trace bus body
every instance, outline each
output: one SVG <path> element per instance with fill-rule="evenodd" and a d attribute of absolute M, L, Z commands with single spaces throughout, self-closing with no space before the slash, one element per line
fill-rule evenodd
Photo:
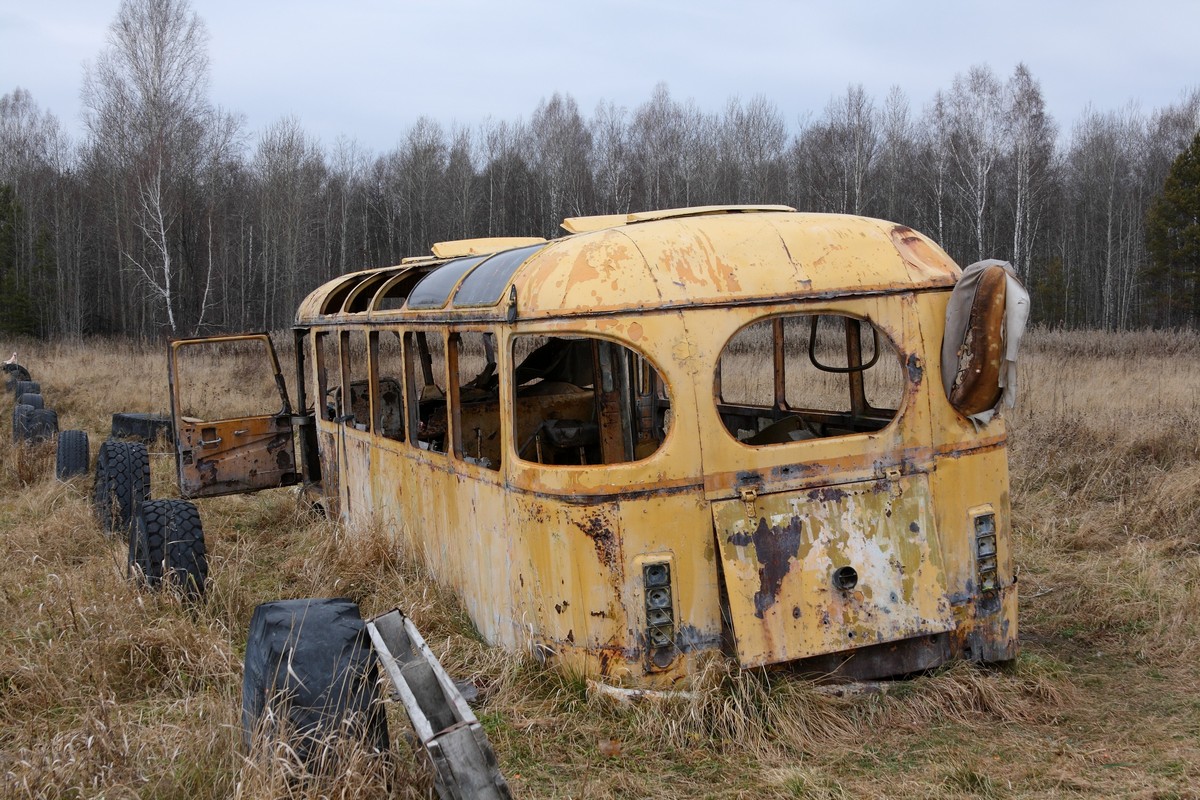
<path fill-rule="evenodd" d="M 957 659 L 1006 662 L 1017 655 L 1017 616 L 1004 422 L 975 423 L 950 405 L 940 377 L 947 301 L 961 271 L 935 243 L 906 227 L 862 217 L 800 213 L 781 207 L 712 207 L 565 221 L 569 235 L 555 240 L 475 240 L 437 245 L 433 256 L 340 277 L 315 290 L 299 307 L 294 332 L 297 402 L 293 408 L 267 334 L 172 342 L 170 362 L 181 490 L 191 498 L 298 483 L 326 511 L 349 521 L 383 525 L 403 539 L 438 581 L 452 588 L 485 641 L 524 650 L 611 684 L 647 688 L 680 686 L 704 654 L 723 653 L 745 666 L 786 664 L 815 675 L 860 680 L 914 672 Z M 262 347 L 283 408 L 210 421 L 191 410 L 178 389 L 187 353 L 240 346 Z"/>

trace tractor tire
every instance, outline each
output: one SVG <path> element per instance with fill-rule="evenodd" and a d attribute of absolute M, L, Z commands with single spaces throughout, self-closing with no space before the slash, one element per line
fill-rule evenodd
<path fill-rule="evenodd" d="M 119 412 L 112 415 L 111 430 L 111 438 L 139 441 L 148 444 L 154 444 L 160 434 L 165 436 L 169 441 L 173 439 L 173 427 L 170 415 L 135 412 Z"/>
<path fill-rule="evenodd" d="M 26 393 L 17 398 L 17 403 L 29 405 L 36 409 L 40 409 L 44 408 L 44 397 L 40 394 Z"/>
<path fill-rule="evenodd" d="M 185 596 L 195 600 L 203 594 L 207 573 L 207 567 L 202 526 L 198 510 L 191 502 L 175 499 L 147 500 L 140 507 L 129 543 L 129 576 L 151 588 L 159 587 L 165 580 L 180 588 Z"/>
<path fill-rule="evenodd" d="M 12 435 L 14 443 L 21 443 L 27 441 L 27 431 L 29 415 L 35 410 L 32 406 L 22 404 L 18 404 L 14 406 L 12 418 Z"/>
<path fill-rule="evenodd" d="M 375 655 L 356 603 L 344 598 L 283 600 L 261 604 L 253 612 L 246 649 L 242 698 L 243 743 L 248 753 L 259 736 L 269 741 L 284 736 L 310 770 L 318 765 L 330 739 L 349 730 L 353 737 L 383 753 L 389 745 L 386 715 L 375 690 L 378 670 Z"/>
<path fill-rule="evenodd" d="M 149 498 L 150 475 L 148 454 L 145 445 L 140 443 L 106 440 L 100 447 L 96 463 L 93 502 L 94 510 L 104 532 L 110 535 L 117 533 L 128 535 L 134 523 L 136 513 L 141 504 Z"/>
<path fill-rule="evenodd" d="M 55 475 L 58 480 L 65 481 L 75 476 L 87 473 L 89 467 L 90 453 L 88 435 L 84 430 L 68 430 L 60 432 L 57 443 Z"/>
<path fill-rule="evenodd" d="M 40 384 L 38 382 L 29 380 L 21 380 L 14 382 L 13 387 L 14 397 L 18 398 L 24 394 L 41 394 Z"/>

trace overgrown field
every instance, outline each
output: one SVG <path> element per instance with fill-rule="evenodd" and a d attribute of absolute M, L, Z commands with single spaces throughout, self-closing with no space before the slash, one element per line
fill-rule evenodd
<path fill-rule="evenodd" d="M 393 738 L 391 761 L 348 752 L 337 775 L 301 780 L 285 752 L 247 758 L 240 753 L 241 660 L 250 613 L 258 602 L 285 597 L 351 596 L 371 615 L 399 605 L 410 613 L 453 675 L 481 686 L 480 715 L 516 796 L 530 798 L 1200 797 L 1200 588 L 1200 336 L 1174 333 L 1115 334 L 1032 332 L 1023 354 L 1019 408 L 1009 414 L 1023 653 L 1010 671 L 961 666 L 893 685 L 888 693 L 833 698 L 796 679 L 736 671 L 713 661 L 693 701 L 621 707 L 587 692 L 586 683 L 481 645 L 452 598 L 432 584 L 377 530 L 350 531 L 308 515 L 287 490 L 201 502 L 212 575 L 206 603 L 191 609 L 169 595 L 138 592 L 125 577 L 126 545 L 103 535 L 90 515 L 88 479 L 56 483 L 51 446 L 18 450 L 4 424 L 0 452 L 0 788 L 2 797 L 212 798 L 428 796 L 403 734 L 406 724 L 396 706 L 389 709 Z M 48 344 L 15 344 L 65 428 L 86 428 L 96 449 L 114 412 L 166 409 L 165 349 L 126 343 Z M 174 495 L 173 462 L 164 454 L 152 457 L 154 496 Z M 0 416 L 10 417 L 12 399 L 0 400 Z"/>

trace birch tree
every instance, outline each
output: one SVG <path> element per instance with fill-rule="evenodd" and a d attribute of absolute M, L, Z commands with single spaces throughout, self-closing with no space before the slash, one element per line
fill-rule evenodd
<path fill-rule="evenodd" d="M 180 229 L 186 185 L 198 183 L 205 159 L 212 157 L 211 136 L 219 127 L 207 97 L 209 74 L 206 27 L 185 0 L 124 0 L 109 28 L 106 48 L 85 73 L 82 97 L 90 142 L 110 178 L 119 253 L 123 267 L 133 270 L 161 306 L 171 333 L 179 331 L 182 237 L 196 233 Z"/>
<path fill-rule="evenodd" d="M 995 171 L 1003 150 L 1006 124 L 1001 84 L 989 67 L 976 65 L 970 68 L 965 76 L 955 76 L 950 93 L 939 100 L 943 105 L 949 126 L 948 139 L 953 166 L 953 186 L 973 229 L 976 261 L 987 256 L 990 244 L 986 236 L 989 208 L 993 198 Z"/>
<path fill-rule="evenodd" d="M 1004 115 L 1011 181 L 1006 196 L 1012 208 L 1013 241 L 1010 259 L 1022 276 L 1029 276 L 1029 263 L 1049 182 L 1049 174 L 1052 164 L 1055 129 L 1053 119 L 1047 114 L 1040 86 L 1024 64 L 1018 64 L 1005 87 L 1006 97 Z"/>

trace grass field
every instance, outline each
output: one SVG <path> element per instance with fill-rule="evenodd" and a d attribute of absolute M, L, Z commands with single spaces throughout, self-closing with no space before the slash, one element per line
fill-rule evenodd
<path fill-rule="evenodd" d="M 710 663 L 692 700 L 623 707 L 587 692 L 586 683 L 481 645 L 457 606 L 377 530 L 348 531 L 308 515 L 288 490 L 200 502 L 213 577 L 205 605 L 189 608 L 166 593 L 140 593 L 125 579 L 125 543 L 103 536 L 90 514 L 88 479 L 54 482 L 52 448 L 21 449 L 0 439 L 0 797 L 213 798 L 429 796 L 401 732 L 407 724 L 393 705 L 391 761 L 348 752 L 337 775 L 301 780 L 287 752 L 240 754 L 241 659 L 249 617 L 257 602 L 285 597 L 350 595 L 371 615 L 398 605 L 408 611 L 451 672 L 483 688 L 478 709 L 515 795 L 528 798 L 1200 797 L 1200 435 L 1200 336 L 1177 333 L 1098 334 L 1033 331 L 1023 352 L 1019 407 L 1008 414 L 1021 598 L 1022 656 L 1010 671 L 960 666 L 893 685 L 887 694 L 829 697 L 802 681 Z M 158 411 L 166 408 L 165 350 L 128 343 L 22 344 L 15 346 L 65 427 L 87 429 L 95 453 L 114 411 Z M 175 495 L 172 461 L 153 456 L 153 496 Z"/>

